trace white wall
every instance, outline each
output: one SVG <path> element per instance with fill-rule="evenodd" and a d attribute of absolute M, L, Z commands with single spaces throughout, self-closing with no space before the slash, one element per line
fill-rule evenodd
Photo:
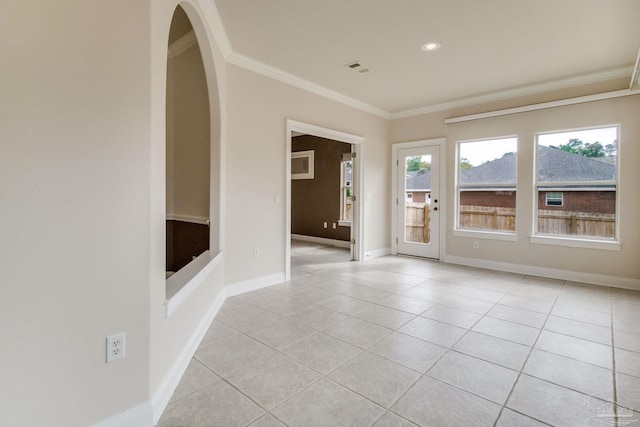
<path fill-rule="evenodd" d="M 85 426 L 143 402 L 148 398 L 149 320 L 149 121 L 149 2 L 68 0 L 64 1 L 26 1 L 4 3 L 0 16 L 2 65 L 0 115 L 0 205 L 0 240 L 0 426 Z M 105 336 L 121 332 L 127 333 L 127 358 L 105 365 Z"/>
<path fill-rule="evenodd" d="M 640 95 L 499 117 L 446 125 L 443 119 L 460 115 L 459 111 L 447 111 L 394 120 L 393 125 L 393 141 L 397 142 L 438 137 L 447 137 L 447 173 L 446 190 L 449 195 L 447 206 L 447 256 L 460 257 L 482 261 L 507 263 L 547 269 L 566 270 L 605 283 L 627 286 L 640 279 L 640 265 L 637 261 L 640 248 L 640 227 L 637 218 L 640 207 L 640 194 L 637 190 L 637 184 L 640 180 L 638 140 L 640 140 Z M 620 124 L 620 181 L 618 196 L 620 203 L 619 219 L 622 246 L 620 251 L 563 247 L 529 243 L 533 219 L 533 205 L 535 196 L 533 187 L 534 133 L 539 132 L 606 125 Z M 454 182 L 455 148 L 456 141 L 500 136 L 518 135 L 518 145 L 517 242 L 482 240 L 480 250 L 472 250 L 472 241 L 479 238 L 453 236 L 455 188 Z M 461 114 L 492 110 L 486 106 L 475 106 Z"/>
<path fill-rule="evenodd" d="M 389 185 L 390 176 L 389 121 L 296 88 L 230 64 L 228 70 L 228 141 L 225 159 L 227 169 L 226 188 L 226 266 L 225 283 L 230 284 L 283 272 L 285 263 L 285 158 L 286 118 L 366 137 L 363 145 L 364 183 L 367 199 L 364 215 L 364 251 L 390 247 L 389 206 L 390 202 Z M 253 258 L 252 248 L 261 248 L 261 258 Z"/>

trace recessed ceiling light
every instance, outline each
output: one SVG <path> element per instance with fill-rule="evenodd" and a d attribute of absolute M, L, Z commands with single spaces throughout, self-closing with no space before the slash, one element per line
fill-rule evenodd
<path fill-rule="evenodd" d="M 425 43 L 421 48 L 422 50 L 426 52 L 438 50 L 441 46 L 441 44 L 437 42 L 427 42 L 429 43 Z"/>

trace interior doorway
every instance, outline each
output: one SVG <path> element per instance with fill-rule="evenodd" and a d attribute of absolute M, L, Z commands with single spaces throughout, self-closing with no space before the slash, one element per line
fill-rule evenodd
<path fill-rule="evenodd" d="M 305 180 L 307 184 L 296 185 L 296 194 L 308 200 L 304 207 L 308 211 L 307 215 L 300 216 L 304 221 L 296 220 L 296 230 L 327 237 L 305 238 L 305 235 L 295 234 L 296 238 L 320 245 L 325 244 L 349 248 L 351 260 L 361 260 L 363 256 L 362 227 L 362 199 L 363 190 L 362 176 L 363 170 L 361 162 L 363 138 L 358 136 L 287 119 L 286 146 L 286 200 L 285 243 L 285 269 L 286 281 L 291 279 L 292 231 L 292 179 L 298 184 L 298 180 Z M 316 164 L 319 164 L 318 173 L 330 173 L 335 180 L 325 191 L 331 197 L 321 198 L 322 202 L 334 205 L 334 214 L 317 215 L 321 203 L 314 208 L 313 198 L 304 196 L 304 188 L 312 188 L 317 184 L 321 187 L 321 183 L 313 183 L 316 178 Z M 326 159 L 316 162 L 316 148 L 319 156 L 327 156 L 327 150 L 336 162 L 327 172 Z M 300 136 L 306 136 L 310 138 L 302 138 L 302 144 L 293 152 L 293 139 Z M 313 145 L 314 140 L 324 140 L 326 144 Z M 339 240 L 332 239 L 333 236 L 340 236 Z"/>

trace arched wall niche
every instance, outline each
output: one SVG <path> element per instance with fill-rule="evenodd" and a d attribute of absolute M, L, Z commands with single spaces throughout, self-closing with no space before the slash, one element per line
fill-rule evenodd
<path fill-rule="evenodd" d="M 201 20 L 197 2 L 184 1 L 175 6 L 168 34 L 166 80 L 166 161 L 165 178 L 166 200 L 166 268 L 167 272 L 166 299 L 170 301 L 181 292 L 196 274 L 206 267 L 221 250 L 221 210 L 220 206 L 221 184 L 221 112 L 216 69 L 209 31 Z"/>

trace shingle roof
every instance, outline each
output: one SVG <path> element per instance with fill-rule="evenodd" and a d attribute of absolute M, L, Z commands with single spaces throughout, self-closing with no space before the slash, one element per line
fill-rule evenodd
<path fill-rule="evenodd" d="M 539 177 L 538 182 L 544 183 L 583 181 L 606 181 L 615 179 L 615 162 L 581 156 L 558 149 L 539 145 L 538 150 Z M 462 184 L 486 184 L 490 186 L 502 186 L 516 183 L 516 165 L 517 157 L 515 153 L 510 153 L 500 158 L 469 169 L 461 171 L 460 180 Z M 407 180 L 406 190 L 429 190 L 431 186 L 431 171 Z"/>

